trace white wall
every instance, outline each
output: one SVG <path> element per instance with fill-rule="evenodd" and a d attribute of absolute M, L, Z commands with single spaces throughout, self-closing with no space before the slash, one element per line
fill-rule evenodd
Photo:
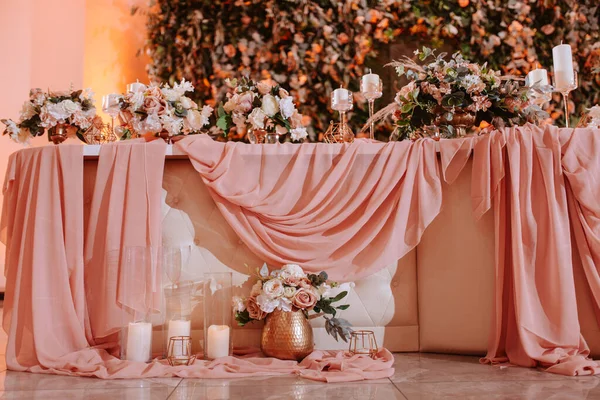
<path fill-rule="evenodd" d="M 145 32 L 143 15 L 130 17 L 131 5 L 146 5 L 146 0 L 0 0 L 0 118 L 18 118 L 22 103 L 27 99 L 30 88 L 68 89 L 72 83 L 75 88 L 90 87 L 96 92 L 96 105 L 100 106 L 101 95 L 117 90 L 122 92 L 126 83 L 138 79 L 145 82 L 147 78 L 144 68 L 146 59 L 136 57 L 136 53 L 143 43 Z M 22 147 L 6 137 L 0 137 L 0 178 L 3 182 L 9 155 Z M 5 246 L 0 243 L 0 269 L 4 270 Z M 46 137 L 35 139 L 34 145 L 48 145 Z M 4 289 L 4 275 L 0 274 L 0 291 Z M 0 130 L 4 131 L 4 125 L 0 124 Z"/>

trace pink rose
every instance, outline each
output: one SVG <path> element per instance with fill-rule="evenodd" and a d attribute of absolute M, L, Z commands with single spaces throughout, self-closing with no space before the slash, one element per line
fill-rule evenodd
<path fill-rule="evenodd" d="M 265 318 L 266 317 L 266 313 L 261 310 L 256 300 L 256 297 L 249 297 L 247 301 L 246 308 L 247 312 L 248 310 L 249 317 L 255 320 L 261 320 Z"/>
<path fill-rule="evenodd" d="M 292 300 L 292 304 L 296 307 L 300 309 L 311 309 L 316 304 L 318 300 L 316 295 L 313 291 L 309 289 L 300 288 L 294 296 Z"/>
<path fill-rule="evenodd" d="M 166 110 L 166 103 L 161 97 L 155 96 L 148 96 L 144 98 L 143 107 L 148 114 L 163 115 Z"/>
<path fill-rule="evenodd" d="M 257 83 L 256 87 L 258 91 L 261 95 L 265 95 L 269 93 L 271 91 L 272 87 L 267 81 L 262 81 Z"/>

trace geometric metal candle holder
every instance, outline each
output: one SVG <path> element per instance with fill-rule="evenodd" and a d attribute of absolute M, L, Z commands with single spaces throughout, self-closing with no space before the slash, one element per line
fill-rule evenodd
<path fill-rule="evenodd" d="M 331 121 L 329 127 L 324 135 L 324 139 L 326 143 L 353 143 L 355 135 L 347 124 L 338 123 L 334 123 Z"/>
<path fill-rule="evenodd" d="M 168 361 L 171 366 L 181 366 L 183 365 L 188 366 L 193 364 L 196 358 L 196 356 L 192 354 L 192 342 L 190 336 L 175 336 L 170 338 L 168 347 L 167 358 Z"/>
<path fill-rule="evenodd" d="M 373 331 L 360 330 L 351 332 L 351 335 L 349 345 L 349 351 L 351 355 L 368 355 L 369 357 L 374 358 L 378 351 L 378 347 L 376 342 L 375 335 Z"/>

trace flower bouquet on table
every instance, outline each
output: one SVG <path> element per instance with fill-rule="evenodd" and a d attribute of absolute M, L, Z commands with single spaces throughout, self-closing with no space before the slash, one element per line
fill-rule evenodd
<path fill-rule="evenodd" d="M 230 86 L 234 87 L 234 93 L 228 93 L 228 99 L 224 104 L 220 104 L 217 111 L 217 126 L 227 135 L 231 128 L 235 126 L 238 133 L 246 132 L 250 143 L 279 143 L 279 137 L 289 133 L 292 140 L 299 141 L 307 137 L 307 131 L 302 122 L 303 117 L 296 109 L 293 99 L 288 92 L 277 84 L 266 81 L 256 82 L 244 78 L 227 81 Z"/>
<path fill-rule="evenodd" d="M 169 142 L 175 137 L 191 134 L 201 133 L 202 129 L 210 123 L 209 118 L 213 111 L 212 107 L 205 105 L 201 108 L 185 94 L 194 91 L 193 85 L 184 79 L 172 86 L 166 84 L 162 86 L 154 85 L 147 86 L 139 83 L 131 85 L 132 89 L 119 98 L 119 117 L 121 124 L 120 130 L 122 135 L 122 139 L 126 139 L 138 137 L 160 137 Z"/>
<path fill-rule="evenodd" d="M 265 264 L 258 272 L 259 278 L 252 289 L 248 298 L 233 297 L 235 318 L 239 325 L 243 326 L 252 321 L 266 320 L 261 337 L 261 349 L 266 355 L 284 359 L 301 359 L 312 352 L 314 346 L 312 330 L 307 319 L 322 316 L 325 320 L 325 331 L 336 339 L 347 341 L 352 331 L 349 322 L 337 316 L 338 310 L 346 310 L 350 305 L 335 305 L 348 294 L 338 283 L 329 281 L 326 273 L 314 274 L 306 274 L 299 265 L 289 264 L 270 272 Z M 310 311 L 315 313 L 309 316 Z"/>
<path fill-rule="evenodd" d="M 536 123 L 547 118 L 547 114 L 537 105 L 529 101 L 529 93 L 532 88 L 522 86 L 514 77 L 501 76 L 500 72 L 489 68 L 486 64 L 481 65 L 467 61 L 459 53 L 455 53 L 448 62 L 443 53 L 436 57 L 433 50 L 425 47 L 414 52 L 425 65 L 420 65 L 408 58 L 388 64 L 395 67 L 398 75 L 407 77 L 409 81 L 397 94 L 393 103 L 373 118 L 380 119 L 391 113 L 396 125 L 395 135 L 399 141 L 408 138 L 414 139 L 422 136 L 447 137 L 465 136 L 469 129 L 481 126 L 493 126 L 498 129 L 506 126 L 521 125 L 527 122 Z"/>
<path fill-rule="evenodd" d="M 29 99 L 23 105 L 18 122 L 8 119 L 0 120 L 7 126 L 3 134 L 8 134 L 16 143 L 28 144 L 31 137 L 42 136 L 47 129 L 49 140 L 57 144 L 63 142 L 70 134 L 74 134 L 81 140 L 85 142 L 84 133 L 93 126 L 101 122 L 100 117 L 96 115 L 96 109 L 94 105 L 93 93 L 90 89 L 48 92 L 47 93 L 40 89 L 31 89 Z"/>

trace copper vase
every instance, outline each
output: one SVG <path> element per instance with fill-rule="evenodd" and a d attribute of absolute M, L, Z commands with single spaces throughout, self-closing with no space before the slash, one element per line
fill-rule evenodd
<path fill-rule="evenodd" d="M 71 125 L 63 123 L 59 123 L 54 127 L 50 128 L 48 131 L 48 137 L 49 141 L 51 141 L 55 144 L 59 144 L 63 142 L 67 139 L 68 135 L 68 130 Z"/>
<path fill-rule="evenodd" d="M 250 143 L 255 144 L 264 144 L 267 136 L 267 131 L 265 130 L 257 129 L 253 129 L 248 132 L 248 139 Z"/>
<path fill-rule="evenodd" d="M 458 109 L 452 112 L 452 118 L 448 119 L 448 112 L 442 112 L 436 117 L 435 122 L 438 125 L 449 125 L 453 126 L 456 130 L 456 137 L 463 137 L 467 135 L 469 129 L 473 128 L 475 124 L 476 120 L 476 114 Z"/>
<path fill-rule="evenodd" d="M 276 310 L 267 316 L 263 329 L 261 339 L 261 350 L 267 356 L 285 360 L 295 360 L 300 361 L 310 354 L 314 348 L 313 332 L 308 320 L 301 310 L 288 312 Z"/>

